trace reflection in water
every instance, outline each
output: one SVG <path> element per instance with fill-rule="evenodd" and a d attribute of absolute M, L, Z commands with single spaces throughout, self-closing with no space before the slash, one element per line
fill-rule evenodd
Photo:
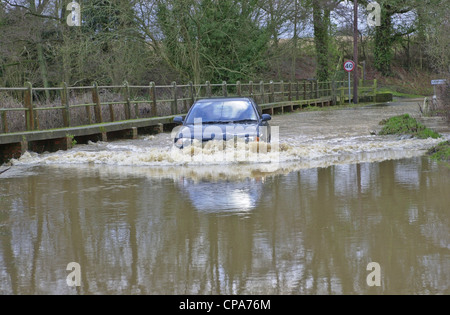
<path fill-rule="evenodd" d="M 207 171 L 180 167 L 161 170 L 143 167 L 109 167 L 103 166 L 63 167 L 54 166 L 14 167 L 2 176 L 0 190 L 0 294 L 136 294 L 438 294 L 449 294 L 450 255 L 449 230 L 449 169 L 426 158 L 413 158 L 400 160 L 333 166 L 309 169 L 301 168 L 284 172 L 262 173 L 257 170 L 229 169 L 230 177 Z M 78 288 L 68 287 L 66 265 L 74 260 L 82 267 L 82 285 Z M 367 264 L 372 261 L 381 264 L 382 287 L 367 287 Z M 234 198 L 224 200 L 229 193 Z"/>
<path fill-rule="evenodd" d="M 234 214 L 241 213 L 246 213 L 256 207 L 257 203 L 261 196 L 262 190 L 262 183 L 260 178 L 252 179 L 248 178 L 241 181 L 205 181 L 197 182 L 184 178 L 180 178 L 179 183 L 181 191 L 185 192 L 192 204 L 197 210 L 209 213 L 230 213 Z"/>

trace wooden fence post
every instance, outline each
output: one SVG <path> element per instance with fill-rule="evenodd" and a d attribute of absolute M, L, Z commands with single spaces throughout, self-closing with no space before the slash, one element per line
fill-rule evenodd
<path fill-rule="evenodd" d="M 129 90 L 129 86 L 127 81 L 124 81 L 123 86 L 124 84 L 124 96 L 125 104 L 124 108 L 125 114 L 125 119 L 127 120 L 131 119 L 131 112 L 130 99 Z"/>
<path fill-rule="evenodd" d="M 89 125 L 92 124 L 91 106 L 87 106 L 85 107 L 87 118 L 88 116 L 88 123 Z"/>
<path fill-rule="evenodd" d="M 183 104 L 183 113 L 187 113 L 188 112 L 188 108 L 187 99 L 185 98 L 184 97 L 182 102 Z"/>
<path fill-rule="evenodd" d="M 176 115 L 178 111 L 177 104 L 177 86 L 176 82 L 172 82 L 172 95 L 173 99 L 171 105 L 171 113 L 172 115 Z"/>
<path fill-rule="evenodd" d="M 373 90 L 374 100 L 372 101 L 377 102 L 377 79 L 374 79 L 373 86 Z"/>
<path fill-rule="evenodd" d="M 265 102 L 265 98 L 264 83 L 263 81 L 260 81 L 260 91 L 261 99 L 260 103 L 263 104 Z"/>
<path fill-rule="evenodd" d="M 280 85 L 280 89 L 281 101 L 283 102 L 285 99 L 285 85 L 283 80 L 281 80 Z M 275 101 L 275 98 L 274 99 Z"/>
<path fill-rule="evenodd" d="M 303 86 L 304 90 L 303 95 L 303 100 L 306 100 L 307 98 L 307 88 L 306 81 L 303 81 Z"/>
<path fill-rule="evenodd" d="M 193 82 L 191 81 L 187 84 L 189 84 L 190 103 L 188 107 L 188 111 L 190 109 L 195 102 L 195 98 Z"/>
<path fill-rule="evenodd" d="M 115 120 L 114 105 L 112 104 L 108 104 L 110 119 L 111 122 L 114 122 Z"/>
<path fill-rule="evenodd" d="M 299 92 L 300 88 L 300 82 L 298 81 L 296 81 L 296 100 L 298 101 L 300 98 Z"/>
<path fill-rule="evenodd" d="M 222 83 L 222 93 L 224 97 L 227 97 L 228 96 L 227 87 L 227 83 L 228 82 L 224 81 Z"/>
<path fill-rule="evenodd" d="M 270 85 L 269 88 L 270 86 L 269 102 L 269 103 L 273 103 L 274 101 L 274 95 L 275 97 L 274 90 L 274 82 L 272 81 L 270 81 Z"/>
<path fill-rule="evenodd" d="M 210 81 L 206 81 L 206 97 L 211 97 L 212 94 Z"/>
<path fill-rule="evenodd" d="M 319 89 L 319 83 L 318 79 L 315 83 L 315 98 L 318 99 L 319 97 L 318 91 Z"/>
<path fill-rule="evenodd" d="M 102 123 L 101 105 L 99 97 L 98 88 L 98 84 L 95 82 L 93 82 L 92 93 L 92 98 L 93 102 L 95 105 L 94 109 L 95 119 L 96 123 Z"/>
<path fill-rule="evenodd" d="M 150 87 L 149 91 L 151 104 L 151 115 L 152 117 L 156 117 L 157 115 L 157 110 L 156 95 L 156 91 L 155 84 L 152 80 L 152 82 L 150 82 Z"/>
<path fill-rule="evenodd" d="M 27 89 L 24 94 L 24 107 L 27 109 L 26 114 L 26 125 L 27 131 L 31 131 L 35 129 L 35 120 L 34 116 L 33 103 L 32 98 L 33 100 L 32 89 L 32 85 L 29 81 L 24 84 Z"/>
<path fill-rule="evenodd" d="M 289 84 L 288 87 L 288 101 L 292 101 L 292 82 L 287 83 Z"/>
<path fill-rule="evenodd" d="M 139 103 L 135 103 L 134 106 L 135 114 L 135 118 L 138 119 L 140 118 Z"/>
<path fill-rule="evenodd" d="M 253 81 L 249 81 L 249 95 L 252 99 L 253 97 Z"/>
<path fill-rule="evenodd" d="M 1 116 L 2 120 L 3 130 L 4 133 L 8 133 L 9 130 L 8 125 L 7 117 L 7 113 L 6 111 L 2 111 Z"/>
<path fill-rule="evenodd" d="M 337 99 L 336 86 L 336 82 L 333 78 L 333 81 L 331 83 L 331 92 L 332 102 L 332 106 L 335 106 L 337 103 Z"/>
<path fill-rule="evenodd" d="M 236 83 L 236 91 L 238 96 L 240 97 L 242 96 L 241 89 L 241 83 L 242 82 L 238 81 Z"/>
<path fill-rule="evenodd" d="M 70 126 L 70 110 L 68 96 L 67 83 L 65 82 L 64 81 L 61 85 L 62 88 L 61 93 L 61 104 L 64 108 L 62 111 L 63 120 L 65 128 Z"/>

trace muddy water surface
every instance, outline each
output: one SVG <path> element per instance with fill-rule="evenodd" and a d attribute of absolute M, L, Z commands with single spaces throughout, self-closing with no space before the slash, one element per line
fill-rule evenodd
<path fill-rule="evenodd" d="M 374 136 L 369 132 L 379 130 L 380 119 L 403 113 L 418 114 L 418 105 L 412 102 L 343 110 L 288 114 L 273 117 L 272 126 L 279 126 L 279 148 L 262 154 L 259 161 L 245 161 L 250 147 L 232 151 L 236 160 L 221 159 L 224 153 L 212 145 L 201 149 L 203 160 L 193 161 L 190 153 L 172 150 L 170 134 L 143 136 L 139 140 L 80 145 L 69 151 L 38 155 L 31 153 L 12 163 L 11 169 L 0 175 L 0 294 L 397 294 L 449 294 L 450 254 L 449 220 L 450 216 L 450 168 L 425 157 L 423 152 L 441 140 L 400 139 L 396 136 Z M 66 279 L 70 272 L 65 269 L 70 262 L 78 262 L 81 268 L 81 286 L 68 287 Z M 381 286 L 369 286 L 367 264 L 377 262 L 380 267 Z M 450 134 L 446 122 L 428 118 L 425 122 L 449 138 Z"/>

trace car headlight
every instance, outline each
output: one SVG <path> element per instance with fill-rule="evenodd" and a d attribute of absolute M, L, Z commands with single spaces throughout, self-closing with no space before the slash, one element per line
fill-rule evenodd
<path fill-rule="evenodd" d="M 259 142 L 259 137 L 255 136 L 251 136 L 244 138 L 246 139 L 246 143 L 253 142 Z"/>
<path fill-rule="evenodd" d="M 175 142 L 175 146 L 179 148 L 183 148 L 191 145 L 192 143 L 192 139 L 186 138 L 180 138 Z"/>

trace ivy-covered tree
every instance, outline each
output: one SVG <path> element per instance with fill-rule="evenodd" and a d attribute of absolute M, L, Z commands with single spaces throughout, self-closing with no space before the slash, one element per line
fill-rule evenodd
<path fill-rule="evenodd" d="M 381 25 L 375 28 L 374 45 L 373 49 L 374 57 L 374 67 L 384 75 L 391 75 L 391 66 L 393 55 L 393 45 L 404 37 L 405 35 L 412 34 L 415 30 L 414 24 L 410 24 L 410 25 L 403 23 L 401 19 L 396 19 L 394 22 L 394 17 L 410 12 L 414 9 L 415 1 L 393 0 L 379 0 L 378 2 L 381 7 Z"/>
<path fill-rule="evenodd" d="M 330 21 L 330 8 L 325 5 L 324 1 L 316 0 L 312 1 L 313 14 L 314 36 L 314 40 L 316 53 L 317 67 L 316 73 L 318 81 L 327 81 L 330 76 L 329 49 L 330 41 L 329 37 Z"/>
<path fill-rule="evenodd" d="M 317 66 L 316 71 L 316 78 L 320 81 L 329 81 L 334 68 L 333 61 L 333 39 L 331 17 L 331 13 L 338 7 L 342 0 L 307 0 L 306 4 L 312 8 L 313 25 L 314 33 L 314 40 Z"/>

